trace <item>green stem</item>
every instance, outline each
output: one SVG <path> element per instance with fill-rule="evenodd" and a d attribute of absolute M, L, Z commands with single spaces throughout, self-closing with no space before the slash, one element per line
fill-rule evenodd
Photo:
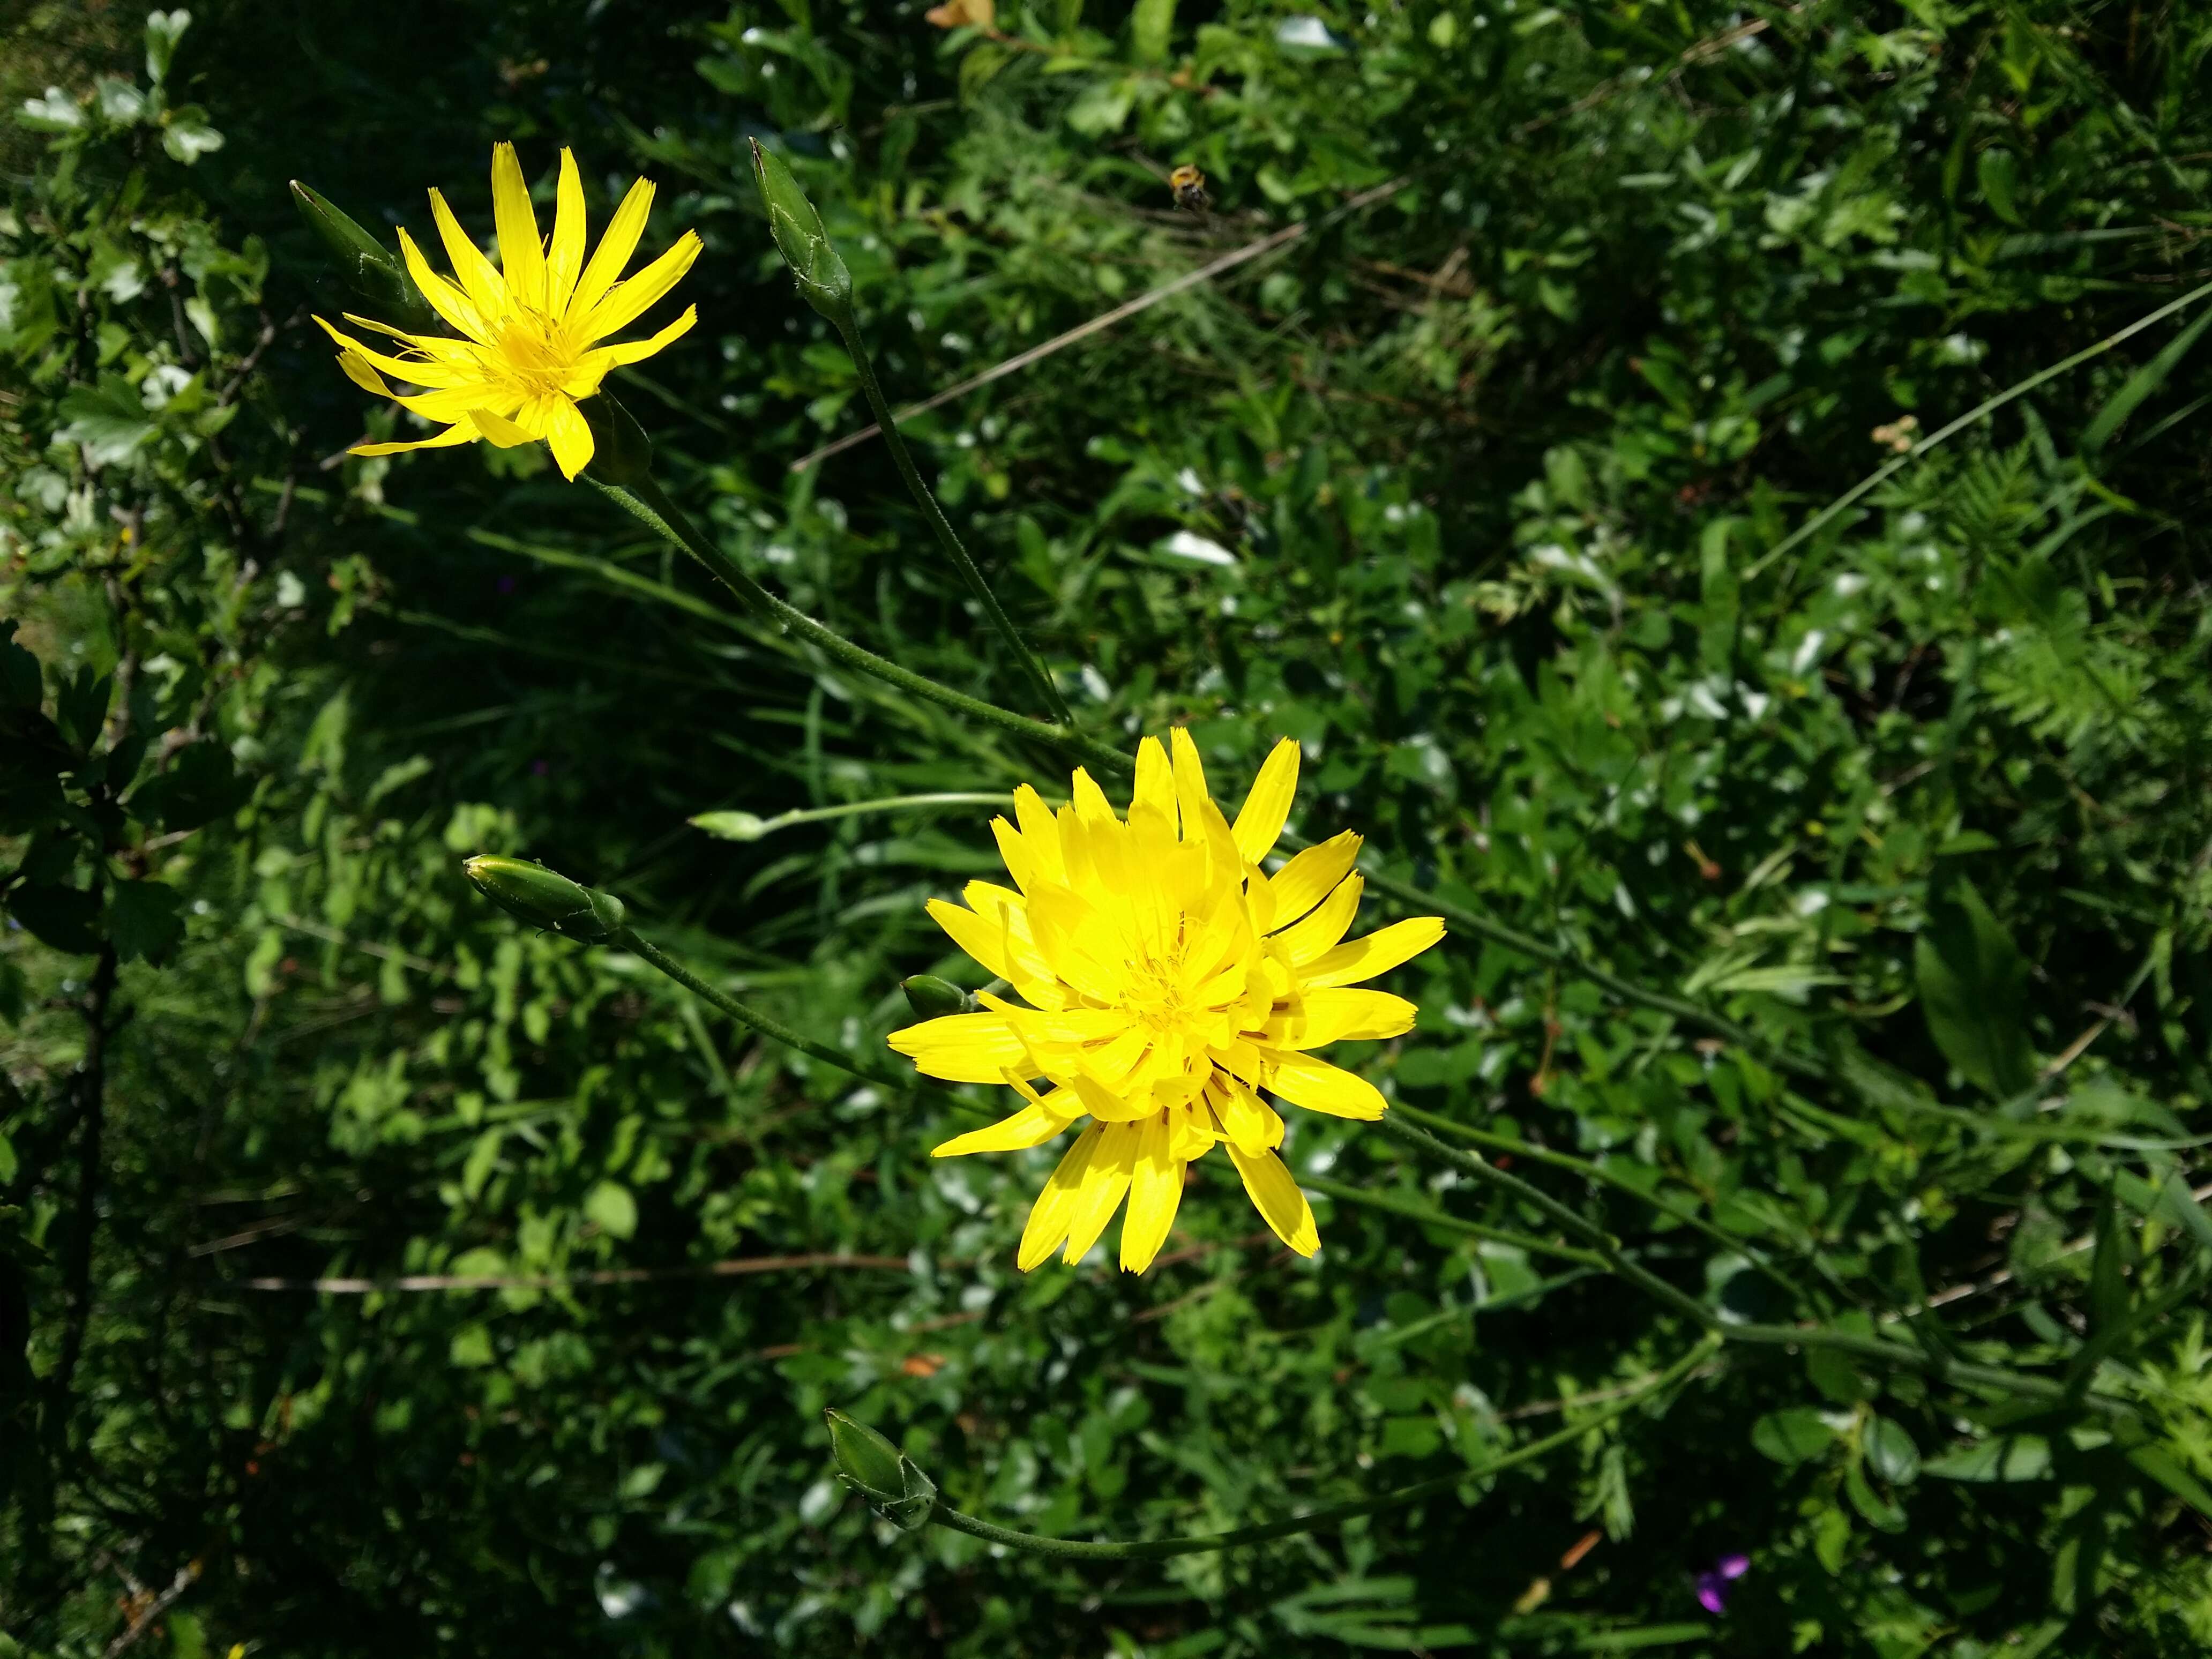
<path fill-rule="evenodd" d="M 1504 1189 L 1539 1209 L 1605 1258 L 1611 1270 L 1671 1309 L 1704 1326 L 1718 1340 L 1750 1345 L 1830 1348 L 1893 1367 L 1922 1372 L 1944 1381 L 1988 1386 L 2027 1400 L 2059 1401 L 2069 1397 L 2063 1382 L 1945 1356 L 1881 1338 L 1819 1326 L 1788 1326 L 1733 1322 L 1625 1255 L 1610 1235 L 1567 1206 L 1474 1154 L 1449 1146 L 1393 1112 L 1370 1125 L 1373 1129 Z M 2085 1403 L 2107 1415 L 2132 1415 L 2126 1405 L 2092 1395 Z"/>
<path fill-rule="evenodd" d="M 1802 1304 L 1810 1301 L 1806 1291 L 1767 1260 L 1765 1252 L 1749 1242 L 1732 1236 L 1692 1211 L 1676 1206 L 1593 1162 L 1534 1145 L 1517 1138 L 1469 1127 L 1442 1115 L 1398 1103 L 1392 1109 L 1424 1127 L 1455 1135 L 1474 1143 L 1569 1170 L 1638 1200 L 1729 1249 L 1741 1253 L 1759 1270 Z"/>
<path fill-rule="evenodd" d="M 2207 283 L 2089 347 L 2021 381 L 1942 427 L 1843 494 L 1773 548 L 1761 561 L 1762 565 L 1797 547 L 1873 489 L 1960 432 L 2048 381 L 2089 361 L 2212 294 L 2212 284 Z"/>
<path fill-rule="evenodd" d="M 750 841 L 794 825 L 882 811 L 961 805 L 994 805 L 1011 808 L 1014 799 L 1011 793 L 937 792 L 854 801 L 808 809 L 797 809 L 755 821 L 743 834 L 733 836 L 721 830 L 709 831 L 726 839 Z"/>
<path fill-rule="evenodd" d="M 749 606 L 814 646 L 836 662 L 882 680 L 942 708 L 1015 736 L 1050 744 L 1119 773 L 1133 770 L 1134 763 L 1111 746 L 1061 725 L 1034 720 L 948 687 L 860 647 L 772 594 L 692 525 L 649 474 L 640 481 L 636 491 L 602 483 L 585 474 L 586 480 L 652 529 L 695 557 Z"/>
<path fill-rule="evenodd" d="M 902 1075 L 887 1067 L 880 1071 L 854 1056 L 811 1040 L 748 1004 L 710 984 L 680 961 L 638 935 L 634 929 L 625 928 L 611 941 L 634 952 L 646 962 L 735 1020 L 758 1033 L 859 1079 L 903 1095 L 917 1082 L 915 1074 Z"/>
<path fill-rule="evenodd" d="M 1048 709 L 1057 721 L 1072 726 L 1074 718 L 1048 672 L 1028 647 L 948 520 L 918 470 L 895 421 L 848 307 L 831 317 L 860 374 L 861 385 L 896 467 L 911 494 L 922 508 L 939 543 L 1005 643 L 1034 682 Z"/>
<path fill-rule="evenodd" d="M 1720 1318 L 1711 1309 L 1627 1256 L 1613 1237 L 1567 1206 L 1524 1180 L 1498 1169 L 1479 1155 L 1452 1147 L 1395 1113 L 1388 1113 L 1370 1126 L 1374 1131 L 1445 1163 L 1455 1169 L 1497 1187 L 1542 1213 L 1571 1235 L 1583 1240 L 1613 1272 L 1702 1326 L 1716 1327 Z"/>
<path fill-rule="evenodd" d="M 1156 1540 L 1083 1541 L 1051 1538 L 1007 1529 L 940 1504 L 931 1512 L 930 1522 L 996 1544 L 1063 1559 L 1103 1560 L 1158 1559 L 1226 1549 L 1293 1536 L 1450 1492 L 1467 1481 L 1489 1477 L 1570 1444 L 1631 1411 L 1646 1395 L 1676 1382 L 1711 1355 L 1718 1340 L 1710 1335 L 1669 1367 L 1639 1380 L 1633 1391 L 1580 1422 L 1493 1459 L 1374 1498 L 1353 1500 L 1267 1524 L 1214 1534 Z"/>
<path fill-rule="evenodd" d="M 1307 1176 L 1299 1177 L 1299 1186 L 1344 1202 L 1386 1212 L 1427 1225 L 1440 1227 L 1600 1268 L 1609 1266 L 1605 1258 L 1592 1250 L 1561 1244 L 1529 1234 L 1467 1220 L 1387 1193 L 1374 1191 L 1322 1177 Z"/>

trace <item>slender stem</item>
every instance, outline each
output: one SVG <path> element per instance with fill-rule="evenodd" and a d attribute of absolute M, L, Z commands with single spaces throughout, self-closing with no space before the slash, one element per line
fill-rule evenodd
<path fill-rule="evenodd" d="M 1717 1312 L 1627 1256 L 1612 1236 L 1569 1206 L 1519 1177 L 1499 1170 L 1479 1155 L 1450 1146 L 1394 1113 L 1389 1113 L 1370 1126 L 1373 1130 L 1495 1186 L 1540 1211 L 1572 1236 L 1581 1239 L 1617 1274 L 1702 1326 L 1713 1327 L 1720 1322 Z"/>
<path fill-rule="evenodd" d="M 994 805 L 1010 808 L 1014 798 L 1010 793 L 939 792 L 854 801 L 808 809 L 797 809 L 755 821 L 742 835 L 733 836 L 718 830 L 726 839 L 756 840 L 778 830 L 799 824 L 875 812 L 956 805 Z"/>
<path fill-rule="evenodd" d="M 1073 726 L 1073 717 L 1054 684 L 1019 635 L 920 474 L 891 413 L 848 306 L 831 317 L 859 373 L 862 388 L 902 479 L 927 518 L 939 541 L 1005 643 L 1034 682 L 1048 711 L 1060 724 Z"/>
<path fill-rule="evenodd" d="M 1603 1256 L 1611 1270 L 1668 1307 L 1702 1325 L 1719 1340 L 1751 1345 L 1825 1347 L 1848 1352 L 1880 1364 L 1929 1374 L 1942 1380 L 1993 1387 L 2022 1398 L 2062 1400 L 2069 1395 L 2063 1382 L 1955 1358 L 1881 1338 L 1820 1326 L 1791 1326 L 1732 1322 L 1624 1255 L 1611 1236 L 1565 1206 L 1475 1155 L 1453 1148 L 1391 1112 L 1370 1126 L 1378 1132 L 1437 1158 L 1460 1170 L 1490 1182 L 1542 1211 Z M 2087 1403 L 2107 1415 L 2132 1415 L 2124 1403 L 2090 1396 Z"/>
<path fill-rule="evenodd" d="M 2207 283 L 2086 349 L 2018 382 L 1942 427 L 1843 494 L 1773 548 L 1761 562 L 1771 560 L 1796 548 L 1873 489 L 1960 432 L 2048 381 L 2089 361 L 2212 294 L 2212 284 Z"/>
<path fill-rule="evenodd" d="M 1609 1266 L 1605 1258 L 1592 1250 L 1559 1243 L 1529 1234 L 1470 1221 L 1413 1202 L 1389 1193 L 1374 1191 L 1320 1176 L 1300 1176 L 1298 1185 L 1343 1202 L 1383 1211 L 1424 1224 L 1439 1227 L 1600 1268 Z"/>
<path fill-rule="evenodd" d="M 626 948 L 728 1016 L 757 1032 L 863 1080 L 903 1094 L 917 1081 L 914 1074 L 901 1075 L 887 1067 L 879 1069 L 849 1054 L 809 1039 L 757 1009 L 708 983 L 681 962 L 627 927 L 611 942 Z"/>
<path fill-rule="evenodd" d="M 1352 1500 L 1273 1522 L 1216 1534 L 1154 1540 L 1085 1541 L 1049 1538 L 1002 1528 L 940 1504 L 931 1512 L 930 1522 L 1002 1546 L 1066 1559 L 1111 1560 L 1155 1559 L 1217 1551 L 1294 1536 L 1450 1492 L 1467 1481 L 1489 1477 L 1570 1444 L 1631 1411 L 1646 1395 L 1673 1384 L 1710 1357 L 1718 1340 L 1711 1334 L 1670 1366 L 1640 1380 L 1631 1393 L 1581 1421 L 1498 1457 L 1374 1498 Z"/>
<path fill-rule="evenodd" d="M 1133 769 L 1133 762 L 1110 745 L 1060 725 L 1037 720 L 958 691 L 860 647 L 772 594 L 692 525 L 649 475 L 640 482 L 637 493 L 586 476 L 586 481 L 652 529 L 690 553 L 750 607 L 848 668 L 870 675 L 957 714 L 1016 736 L 1053 744 L 1118 773 Z"/>
<path fill-rule="evenodd" d="M 1467 1126 L 1449 1118 L 1401 1103 L 1392 1109 L 1414 1123 L 1512 1154 L 1565 1169 L 1636 1199 L 1729 1249 L 1741 1252 L 1759 1269 L 1802 1304 L 1809 1300 L 1806 1291 L 1767 1260 L 1765 1252 L 1749 1242 L 1730 1235 L 1693 1212 L 1679 1206 L 1590 1161 L 1536 1146 L 1517 1138 Z"/>

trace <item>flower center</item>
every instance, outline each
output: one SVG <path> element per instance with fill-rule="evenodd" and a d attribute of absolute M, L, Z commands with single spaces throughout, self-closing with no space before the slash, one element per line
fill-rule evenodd
<path fill-rule="evenodd" d="M 518 307 L 503 321 L 498 338 L 500 354 L 507 374 L 528 396 L 543 396 L 560 390 L 574 371 L 577 356 L 559 324 L 546 313 L 527 307 Z"/>

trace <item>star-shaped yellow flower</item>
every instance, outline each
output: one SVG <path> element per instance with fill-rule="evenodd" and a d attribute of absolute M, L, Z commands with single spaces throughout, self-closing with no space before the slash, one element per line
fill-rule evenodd
<path fill-rule="evenodd" d="M 460 337 L 414 334 L 349 313 L 346 320 L 398 338 L 406 349 L 397 357 L 374 351 L 319 317 L 317 320 L 341 347 L 340 366 L 357 384 L 447 428 L 426 440 L 358 445 L 349 453 L 375 455 L 487 440 L 501 447 L 545 441 L 565 476 L 574 480 L 594 453 L 593 439 L 576 404 L 595 394 L 612 368 L 651 356 L 688 331 L 696 319 L 696 307 L 646 340 L 609 345 L 596 343 L 634 321 L 674 286 L 700 253 L 699 237 L 688 231 L 669 250 L 629 278 L 618 280 L 641 237 L 655 187 L 641 178 L 629 190 L 589 262 L 585 259 L 586 221 L 580 179 L 571 152 L 562 149 L 553 234 L 543 243 L 514 146 L 502 143 L 495 148 L 491 179 L 501 265 L 496 269 L 464 231 L 437 189 L 428 192 L 434 219 L 457 281 L 438 276 L 404 228 L 398 234 L 407 268 L 428 302 Z M 413 395 L 393 392 L 378 371 L 428 390 Z"/>
<path fill-rule="evenodd" d="M 1444 933 L 1437 917 L 1402 921 L 1344 944 L 1364 884 L 1353 870 L 1361 837 L 1348 831 L 1298 854 L 1270 877 L 1258 867 L 1279 840 L 1296 789 L 1300 750 L 1287 738 L 1272 753 L 1232 826 L 1210 797 L 1196 747 L 1184 730 L 1174 730 L 1172 763 L 1156 738 L 1140 745 L 1133 800 L 1125 822 L 1085 770 L 1074 773 L 1072 803 L 1056 814 L 1026 785 L 1016 793 L 1017 826 L 998 817 L 992 826 L 1018 890 L 977 880 L 964 890 L 967 908 L 933 900 L 929 912 L 964 951 L 1008 983 L 1022 1001 L 983 994 L 984 1012 L 934 1018 L 892 1034 L 890 1043 L 926 1074 L 953 1081 L 1008 1083 L 1029 1103 L 1012 1117 L 936 1147 L 938 1157 L 1037 1146 L 1089 1116 L 1031 1211 L 1018 1255 L 1025 1272 L 1064 1245 L 1066 1261 L 1080 1261 L 1127 1198 L 1119 1259 L 1125 1271 L 1143 1272 L 1168 1237 L 1190 1163 L 1222 1143 L 1263 1218 L 1288 1247 L 1310 1256 L 1319 1244 L 1310 1206 L 1277 1153 L 1285 1124 L 1263 1097 L 1354 1120 L 1380 1118 L 1387 1103 L 1370 1083 L 1311 1054 L 1335 1040 L 1387 1038 L 1411 1029 L 1415 1005 L 1382 992 L 1352 988 L 1427 949 Z"/>

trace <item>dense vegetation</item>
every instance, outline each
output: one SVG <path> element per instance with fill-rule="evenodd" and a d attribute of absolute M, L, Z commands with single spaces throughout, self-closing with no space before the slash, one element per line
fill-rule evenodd
<path fill-rule="evenodd" d="M 2205 405 L 2212 12 L 2072 0 L 1915 0 L 1899 7 L 1251 0 L 835 0 L 641 8 L 534 0 L 211 1 L 190 14 L 9 0 L 0 27 L 0 1655 L 808 1652 L 1186 1656 L 1399 1651 L 2166 1656 L 2212 1643 L 2212 1221 L 2201 1204 L 2212 1072 L 2212 719 Z M 1055 1151 L 932 1162 L 1000 1089 L 875 1088 L 732 1024 L 639 957 L 520 927 L 462 880 L 467 854 L 523 853 L 623 898 L 641 936 L 828 1047 L 878 1060 L 917 971 L 982 983 L 922 908 L 999 866 L 983 806 L 854 811 L 720 839 L 692 827 L 926 792 L 1063 791 L 1073 758 L 854 673 L 775 629 L 535 447 L 349 458 L 355 441 L 420 434 L 339 374 L 312 313 L 362 308 L 287 193 L 296 175 L 377 232 L 428 235 L 428 185 L 487 229 L 486 157 L 503 139 L 550 204 L 557 148 L 575 149 L 596 226 L 638 173 L 660 185 L 647 251 L 696 229 L 697 331 L 611 386 L 653 433 L 660 482 L 746 572 L 846 635 L 969 694 L 1042 715 L 875 440 L 812 458 L 869 421 L 852 359 L 792 287 L 753 187 L 749 140 L 787 159 L 823 213 L 893 402 L 918 401 L 1241 249 L 1263 250 L 904 424 L 933 487 L 1091 738 L 1120 747 L 1187 725 L 1229 801 L 1280 735 L 1304 745 L 1298 830 L 1365 833 L 1374 868 L 1454 930 L 1392 982 L 1422 1008 L 1413 1033 L 1345 1053 L 1413 1121 L 1533 1183 L 1553 1208 L 1358 1124 L 1294 1112 L 1285 1153 L 1322 1218 L 1318 1257 L 1284 1252 L 1212 1159 L 1155 1271 L 1013 1267 L 1014 1240 Z M 1049 1538 L 1159 1538 L 1235 1528 L 1431 1480 L 1429 1497 L 1272 1542 L 1158 1561 L 1068 1561 L 883 1520 L 833 1479 L 825 1407 L 888 1433 L 963 1512 Z M 2176 311 L 1919 451 L 1976 406 L 2182 300 Z M 1167 174 L 1201 166 L 1212 210 L 1177 210 Z M 1508 1472 L 1436 1480 L 1587 1424 Z"/>

